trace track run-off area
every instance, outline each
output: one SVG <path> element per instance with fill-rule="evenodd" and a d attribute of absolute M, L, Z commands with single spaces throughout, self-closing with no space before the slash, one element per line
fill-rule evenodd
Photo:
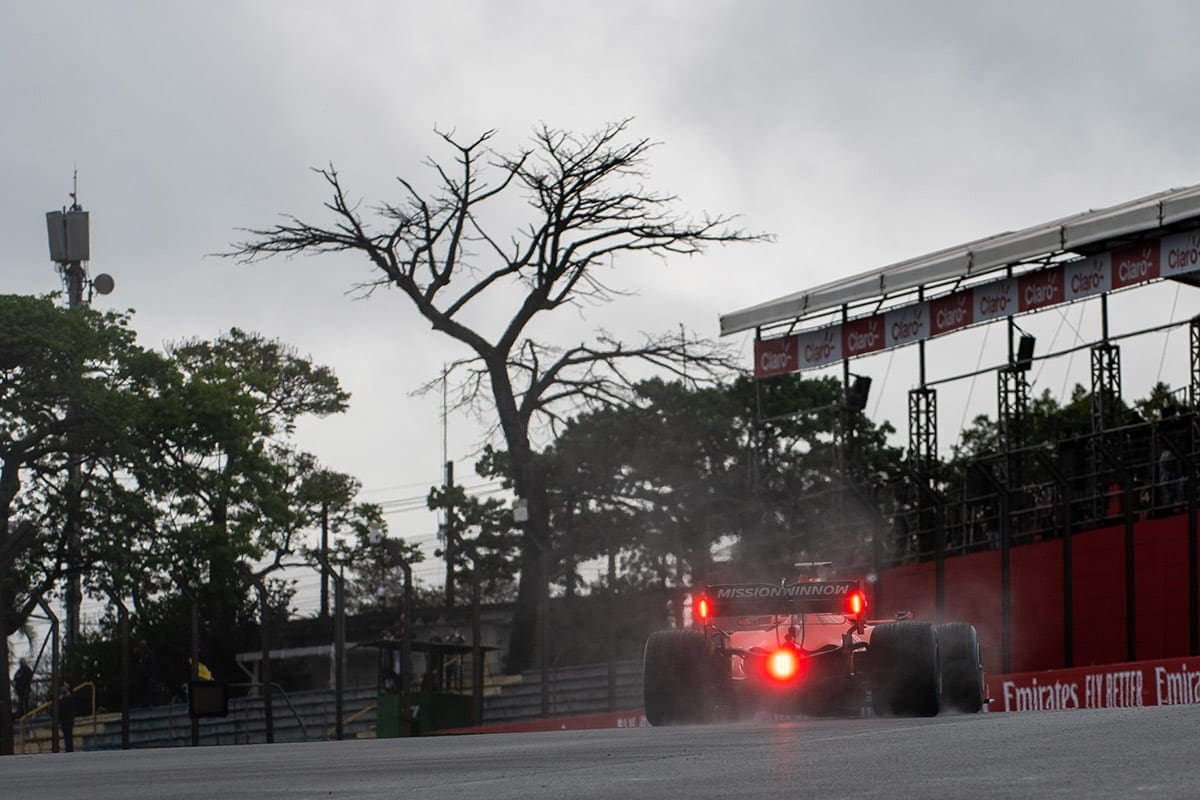
<path fill-rule="evenodd" d="M 1125 798 L 1129 797 L 1188 798 L 1200 796 L 1200 705 L 942 716 L 924 719 L 884 718 L 757 720 L 732 724 L 457 736 L 316 743 L 86 752 L 0 758 L 0 796 L 8 800 L 84 797 L 94 800 L 141 798 L 476 798 L 483 800 L 546 798 L 848 797 L 879 798 Z"/>

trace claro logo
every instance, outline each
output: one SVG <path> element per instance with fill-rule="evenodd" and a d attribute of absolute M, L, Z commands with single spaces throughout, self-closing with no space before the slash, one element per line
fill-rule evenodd
<path fill-rule="evenodd" d="M 877 319 L 873 319 L 866 324 L 866 329 L 861 331 L 852 331 L 847 334 L 847 348 L 852 353 L 866 351 L 876 348 L 881 345 L 881 336 Z"/>
<path fill-rule="evenodd" d="M 827 331 L 820 342 L 806 344 L 803 351 L 803 356 L 806 363 L 817 363 L 829 360 L 832 356 L 834 351 L 833 335 L 831 331 Z"/>
<path fill-rule="evenodd" d="M 981 317 L 987 317 L 1005 314 L 1008 310 L 1011 302 L 1010 293 L 1010 285 L 1006 284 L 986 292 L 982 291 L 978 292 L 978 310 Z"/>
<path fill-rule="evenodd" d="M 1104 274 L 1098 270 L 1093 269 L 1089 271 L 1075 274 L 1072 277 L 1070 283 L 1070 289 L 1073 294 L 1077 295 L 1097 292 L 1102 290 L 1104 281 Z"/>
<path fill-rule="evenodd" d="M 1150 245 L 1141 245 L 1137 247 L 1131 247 L 1112 253 L 1112 288 L 1119 289 L 1135 283 L 1141 283 L 1158 277 L 1158 264 L 1159 242 L 1155 242 Z"/>
<path fill-rule="evenodd" d="M 1133 282 L 1146 280 L 1149 274 L 1152 264 L 1150 260 L 1145 258 L 1134 261 L 1123 261 L 1119 266 L 1119 277 L 1122 282 Z"/>
<path fill-rule="evenodd" d="M 1027 286 L 1023 289 L 1023 301 L 1028 306 L 1038 306 L 1055 303 L 1061 301 L 1059 285 L 1049 278 Z"/>
<path fill-rule="evenodd" d="M 953 306 L 948 308 L 943 308 L 938 311 L 935 319 L 937 328 L 943 330 L 961 326 L 966 323 L 968 310 L 965 303 L 960 302 Z"/>
<path fill-rule="evenodd" d="M 890 328 L 890 334 L 893 341 L 899 341 L 918 337 L 922 335 L 923 331 L 923 313 L 919 310 L 913 313 L 912 318 L 906 319 L 899 319 L 893 322 Z"/>
<path fill-rule="evenodd" d="M 793 359 L 793 341 L 789 339 L 779 349 L 763 351 L 760 355 L 759 363 L 760 371 L 767 372 L 790 369 Z"/>
<path fill-rule="evenodd" d="M 1195 236 L 1190 236 L 1188 246 L 1168 250 L 1167 261 L 1168 268 L 1173 271 L 1189 271 L 1196 268 L 1200 261 L 1200 240 Z"/>

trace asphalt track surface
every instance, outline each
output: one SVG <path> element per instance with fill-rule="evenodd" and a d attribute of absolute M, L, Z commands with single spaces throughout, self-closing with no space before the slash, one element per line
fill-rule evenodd
<path fill-rule="evenodd" d="M 1129 709 L 946 716 L 929 719 L 808 719 L 779 722 L 762 720 L 726 725 L 243 746 L 97 752 L 0 758 L 0 798 L 11 800 L 178 798 L 221 800 L 228 798 L 427 798 L 462 800 L 516 798 L 875 798 L 1200 798 L 1200 705 Z"/>

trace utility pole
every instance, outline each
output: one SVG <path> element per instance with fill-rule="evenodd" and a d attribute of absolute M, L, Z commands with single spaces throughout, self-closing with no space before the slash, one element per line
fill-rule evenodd
<path fill-rule="evenodd" d="M 452 495 L 454 485 L 453 462 L 449 460 L 445 462 L 444 489 L 447 505 L 445 511 L 443 534 L 444 538 L 444 551 L 446 562 L 445 593 L 445 603 L 448 608 L 454 607 L 456 599 L 454 565 L 456 554 L 456 536 Z"/>
<path fill-rule="evenodd" d="M 320 550 L 322 557 L 321 562 L 320 608 L 319 615 L 322 619 L 327 619 L 329 615 L 329 595 L 330 573 L 326 560 L 328 556 L 329 546 L 329 499 L 326 497 L 321 500 L 321 525 Z"/>
<path fill-rule="evenodd" d="M 456 598 L 454 570 L 455 550 L 454 512 L 452 496 L 454 485 L 453 463 L 448 457 L 448 368 L 444 365 L 443 369 L 442 394 L 442 417 L 444 480 L 443 489 L 447 504 L 445 509 L 442 534 L 444 541 L 444 552 L 446 563 L 445 592 L 445 603 L 448 608 L 454 608 Z"/>

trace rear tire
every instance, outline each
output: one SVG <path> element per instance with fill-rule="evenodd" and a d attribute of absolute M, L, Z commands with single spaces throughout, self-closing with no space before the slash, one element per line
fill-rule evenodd
<path fill-rule="evenodd" d="M 868 651 L 871 673 L 872 706 L 877 716 L 933 716 L 938 713 L 941 703 L 941 685 L 938 656 L 938 640 L 931 624 L 913 621 L 899 621 L 878 625 L 873 629 Z"/>
<path fill-rule="evenodd" d="M 708 721 L 713 715 L 719 688 L 719 679 L 715 661 L 704 633 L 693 628 L 654 632 L 647 639 L 644 656 L 643 671 L 644 708 L 648 722 L 655 726 Z"/>
<path fill-rule="evenodd" d="M 939 642 L 940 669 L 942 684 L 942 704 L 944 708 L 964 713 L 978 713 L 982 709 L 985 697 L 984 674 L 976 629 L 968 623 L 953 622 L 939 625 L 935 629 Z"/>

